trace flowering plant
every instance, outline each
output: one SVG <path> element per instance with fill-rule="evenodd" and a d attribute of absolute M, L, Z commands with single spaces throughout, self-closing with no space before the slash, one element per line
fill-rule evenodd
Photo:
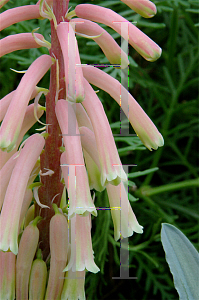
<path fill-rule="evenodd" d="M 42 55 L 35 60 L 25 72 L 17 88 L 1 100 L 0 154 L 1 158 L 1 187 L 0 202 L 1 206 L 0 225 L 0 255 L 2 259 L 0 281 L 1 299 L 78 299 L 85 299 L 84 284 L 86 271 L 97 273 L 99 269 L 94 260 L 91 236 L 91 215 L 97 218 L 97 208 L 91 195 L 91 190 L 102 191 L 107 190 L 114 227 L 114 240 L 129 238 L 134 232 L 142 233 L 143 229 L 139 224 L 129 202 L 125 186 L 127 175 L 121 162 L 110 126 L 102 104 L 90 83 L 107 92 L 120 106 L 142 143 L 150 150 L 163 146 L 164 142 L 162 136 L 141 107 L 120 82 L 95 66 L 81 64 L 80 55 L 76 35 L 95 40 L 111 64 L 117 68 L 128 69 L 128 55 L 114 40 L 111 35 L 96 23 L 102 23 L 112 28 L 118 33 L 146 60 L 155 61 L 161 54 L 161 48 L 134 25 L 118 14 L 108 8 L 91 4 L 78 4 L 73 11 L 68 10 L 69 0 L 55 1 L 51 0 L 41 1 L 34 5 L 20 6 L 3 12 L 0 17 L 1 30 L 24 20 L 39 19 L 49 19 L 51 26 L 51 44 L 40 34 L 33 32 L 7 36 L 0 41 L 0 56 L 22 49 L 46 47 L 50 53 Z M 139 0 L 129 1 L 121 0 L 142 17 L 150 18 L 156 14 L 156 7 L 152 2 Z M 25 133 L 37 122 L 43 123 L 42 134 L 36 133 L 24 140 Z M 37 85 L 38 83 L 51 67 L 49 90 Z M 42 94 L 46 97 L 45 107 L 40 105 L 39 101 Z M 45 110 L 46 116 L 45 124 L 39 120 Z M 0 1 L 1 6 L 9 1 Z M 35 99 L 33 104 L 28 104 L 31 99 Z"/>

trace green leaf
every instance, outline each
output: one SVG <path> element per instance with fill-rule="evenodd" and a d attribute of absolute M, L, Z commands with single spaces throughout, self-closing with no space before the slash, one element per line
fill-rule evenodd
<path fill-rule="evenodd" d="M 174 283 L 175 287 L 179 294 L 181 300 L 194 300 L 198 299 L 199 291 L 198 279 L 199 277 L 198 273 L 199 267 L 199 255 L 195 248 L 184 234 L 178 229 L 174 226 L 163 222 L 161 233 L 161 239 L 165 253 L 166 253 L 166 259 L 169 266 L 174 279 Z"/>

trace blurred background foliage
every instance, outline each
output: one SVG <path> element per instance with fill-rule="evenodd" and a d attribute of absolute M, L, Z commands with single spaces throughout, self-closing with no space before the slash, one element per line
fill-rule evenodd
<path fill-rule="evenodd" d="M 198 202 L 198 91 L 199 70 L 198 65 L 199 53 L 198 48 L 199 4 L 197 0 L 181 0 L 154 1 L 157 7 L 157 15 L 151 19 L 144 19 L 135 13 L 120 1 L 86 1 L 76 0 L 69 3 L 73 10 L 78 3 L 89 3 L 101 5 L 112 9 L 137 25 L 141 30 L 162 47 L 162 57 L 153 63 L 146 61 L 129 46 L 129 90 L 153 121 L 163 135 L 166 144 L 156 151 L 149 152 L 142 144 L 138 137 L 132 135 L 134 130 L 129 130 L 130 136 L 121 137 L 115 136 L 116 141 L 121 158 L 123 164 L 136 164 L 129 168 L 129 199 L 139 222 L 144 228 L 144 234 L 134 234 L 129 240 L 129 256 L 130 276 L 138 278 L 136 280 L 112 279 L 120 276 L 120 243 L 113 240 L 113 227 L 110 210 L 98 210 L 98 217 L 93 220 L 92 231 L 95 260 L 102 272 L 95 274 L 87 274 L 86 281 L 86 294 L 88 300 L 101 299 L 168 300 L 179 298 L 173 284 L 173 279 L 166 262 L 160 238 L 161 223 L 165 222 L 175 225 L 186 235 L 198 251 L 198 223 L 199 219 Z M 41 49 L 21 50 L 5 56 L 0 60 L 0 94 L 1 98 L 16 88 L 22 76 L 9 69 L 25 70 L 40 54 L 48 53 L 46 48 Z M 95 64 L 109 64 L 107 60 L 95 42 L 77 36 L 82 63 Z M 13 25 L 1 32 L 1 38 L 11 34 L 30 32 L 35 28 L 40 27 L 38 32 L 44 35 L 46 39 L 50 41 L 50 26 L 48 20 L 31 20 Z M 118 104 L 101 90 L 98 94 L 105 109 L 114 134 L 118 134 L 120 126 L 120 114 Z M 108 201 L 106 192 L 95 195 L 96 207 L 108 207 Z M 10 1 L 1 10 L 23 5 L 33 4 L 37 1 L 22 0 Z M 121 70 L 106 66 L 102 69 L 119 80 L 121 76 Z M 38 85 L 48 88 L 49 73 L 41 81 Z M 121 37 L 111 29 L 104 27 L 109 31 L 120 45 Z M 32 128 L 28 134 L 32 134 L 36 128 Z"/>

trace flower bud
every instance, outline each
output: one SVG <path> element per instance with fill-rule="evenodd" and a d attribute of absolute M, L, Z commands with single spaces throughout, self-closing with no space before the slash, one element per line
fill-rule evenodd
<path fill-rule="evenodd" d="M 52 218 L 50 222 L 50 253 L 51 255 L 50 270 L 47 288 L 45 298 L 46 300 L 51 299 L 60 299 L 62 289 L 64 280 L 64 275 L 63 271 L 65 267 L 67 262 L 68 246 L 68 223 L 66 217 L 60 213 L 55 203 L 53 207 L 56 213 Z"/>
<path fill-rule="evenodd" d="M 30 272 L 32 263 L 37 247 L 39 239 L 39 231 L 37 227 L 37 222 L 42 218 L 40 217 L 36 217 L 34 221 L 29 225 L 26 227 L 23 233 L 20 241 L 18 255 L 17 254 L 16 271 L 16 300 L 28 300 L 28 288 Z"/>
<path fill-rule="evenodd" d="M 29 286 L 29 300 L 43 300 L 44 298 L 46 286 L 47 274 L 47 269 L 46 264 L 40 257 L 33 261 L 32 268 L 31 267 Z M 41 252 L 40 248 L 38 251 L 40 250 Z"/>

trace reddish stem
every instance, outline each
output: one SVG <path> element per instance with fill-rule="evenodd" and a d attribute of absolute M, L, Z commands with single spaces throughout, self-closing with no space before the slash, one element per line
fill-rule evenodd
<path fill-rule="evenodd" d="M 60 130 L 55 113 L 55 99 L 57 86 L 56 85 L 56 64 L 55 62 L 51 68 L 50 83 L 49 93 L 46 97 L 46 123 L 49 124 L 48 129 L 49 136 L 46 140 L 45 149 L 40 158 L 41 172 L 46 173 L 45 167 L 55 172 L 52 176 L 41 176 L 41 181 L 43 185 L 39 188 L 39 198 L 41 203 L 50 207 L 51 209 L 45 208 L 40 211 L 40 207 L 36 204 L 36 215 L 41 215 L 43 219 L 38 225 L 40 232 L 40 248 L 42 249 L 44 261 L 50 253 L 49 242 L 49 225 L 51 218 L 54 214 L 54 211 L 52 207 L 52 200 L 55 195 L 57 195 L 53 202 L 59 206 L 63 190 L 63 185 L 60 181 L 61 179 L 60 156 L 61 154 L 59 148 L 62 143 L 62 139 Z M 51 46 L 50 55 L 58 59 L 59 65 L 59 89 L 61 90 L 59 93 L 59 99 L 64 99 L 66 94 L 64 76 L 64 66 L 62 53 L 53 21 L 51 21 Z M 68 4 L 69 0 L 57 0 L 53 2 L 53 10 L 58 24 L 62 22 L 68 8 Z"/>

